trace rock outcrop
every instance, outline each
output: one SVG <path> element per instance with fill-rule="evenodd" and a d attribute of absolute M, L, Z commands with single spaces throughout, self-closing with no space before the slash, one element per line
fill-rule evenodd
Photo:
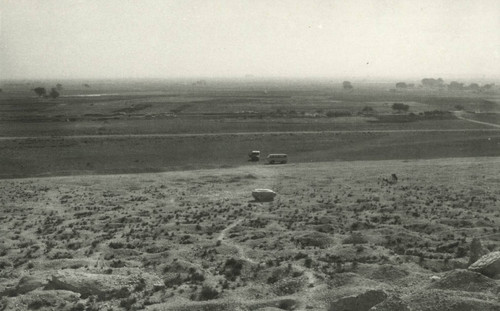
<path fill-rule="evenodd" d="M 96 274 L 79 271 L 66 270 L 62 270 L 53 275 L 44 289 L 61 290 L 66 290 L 81 294 L 82 299 L 91 295 L 95 295 L 102 299 L 121 298 L 128 297 L 131 291 L 135 288 L 158 287 L 161 281 L 156 276 L 148 274 L 134 275 Z"/>
<path fill-rule="evenodd" d="M 358 295 L 345 297 L 339 299 L 331 303 L 328 309 L 330 311 L 368 311 L 374 306 L 386 300 L 387 295 L 384 291 L 380 290 L 370 290 L 365 292 Z"/>
<path fill-rule="evenodd" d="M 388 298 L 382 302 L 372 307 L 369 311 L 410 311 L 409 307 L 408 306 L 401 298 L 397 297 L 390 297 Z"/>
<path fill-rule="evenodd" d="M 9 286 L 3 286 L 0 290 L 0 297 L 7 296 L 15 296 L 24 294 L 34 290 L 38 288 L 42 288 L 47 284 L 47 280 L 43 276 L 39 276 L 32 275 L 34 276 L 25 276 L 19 279 L 17 284 L 14 283 Z"/>
<path fill-rule="evenodd" d="M 500 277 L 500 251 L 496 251 L 483 256 L 471 265 L 469 266 L 469 270 L 478 272 L 489 277 L 494 278 Z"/>
<path fill-rule="evenodd" d="M 495 281 L 477 272 L 472 271 L 463 269 L 458 269 L 449 272 L 444 275 L 441 279 L 437 280 L 432 284 L 431 283 L 430 288 L 449 290 L 463 291 L 472 292 L 491 292 L 495 293 L 498 292 L 500 287 L 497 285 Z"/>

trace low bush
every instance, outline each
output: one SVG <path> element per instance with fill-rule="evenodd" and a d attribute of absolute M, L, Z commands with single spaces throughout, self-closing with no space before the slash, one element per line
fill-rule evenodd
<path fill-rule="evenodd" d="M 201 290 L 199 296 L 199 300 L 210 300 L 215 299 L 219 296 L 219 292 L 214 288 L 208 285 L 204 285 Z"/>

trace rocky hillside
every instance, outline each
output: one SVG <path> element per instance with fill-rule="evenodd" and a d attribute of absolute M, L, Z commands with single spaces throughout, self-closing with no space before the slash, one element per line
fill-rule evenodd
<path fill-rule="evenodd" d="M 469 158 L 414 161 L 335 162 L 327 163 L 247 166 L 240 168 L 129 175 L 87 176 L 0 180 L 0 310 L 280 310 L 493 310 L 500 310 L 499 252 L 500 248 L 500 158 Z M 255 188 L 273 189 L 277 194 L 273 202 L 255 202 L 251 194 Z"/>

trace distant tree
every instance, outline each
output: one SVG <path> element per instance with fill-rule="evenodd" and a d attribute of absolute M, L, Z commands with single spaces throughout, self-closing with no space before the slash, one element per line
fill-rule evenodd
<path fill-rule="evenodd" d="M 354 89 L 353 88 L 353 87 L 350 81 L 343 81 L 343 89 L 348 90 Z"/>
<path fill-rule="evenodd" d="M 199 86 L 206 86 L 207 84 L 208 83 L 204 80 L 197 80 L 196 82 L 192 83 L 192 85 Z"/>
<path fill-rule="evenodd" d="M 471 90 L 476 91 L 480 90 L 480 88 L 478 84 L 476 83 L 472 83 L 467 87 Z"/>
<path fill-rule="evenodd" d="M 61 91 L 63 88 L 62 84 L 58 83 L 57 85 L 56 83 L 56 89 L 59 91 Z"/>
<path fill-rule="evenodd" d="M 448 84 L 448 89 L 451 90 L 463 90 L 464 88 L 464 87 L 463 83 L 460 83 L 455 81 L 451 81 L 449 85 Z"/>
<path fill-rule="evenodd" d="M 433 87 L 434 85 L 434 79 L 430 78 L 425 78 L 421 80 L 422 86 L 427 87 Z"/>
<path fill-rule="evenodd" d="M 429 87 L 433 88 L 440 87 L 444 86 L 444 80 L 441 78 L 436 79 L 432 78 L 425 78 L 421 80 L 422 85 L 425 87 Z"/>
<path fill-rule="evenodd" d="M 375 111 L 372 107 L 368 106 L 366 106 L 362 109 L 361 113 L 364 114 L 374 114 L 375 112 Z"/>
<path fill-rule="evenodd" d="M 45 96 L 46 94 L 46 89 L 43 87 L 37 87 L 32 90 L 40 97 Z"/>
<path fill-rule="evenodd" d="M 483 87 L 483 88 L 488 90 L 492 88 L 494 85 L 495 84 L 485 84 Z"/>
<path fill-rule="evenodd" d="M 55 99 L 60 96 L 60 94 L 57 90 L 56 88 L 52 88 L 50 94 L 49 92 L 49 96 L 53 98 L 54 99 Z"/>
<path fill-rule="evenodd" d="M 0 92 L 1 94 L 2 90 L 0 87 Z"/>
<path fill-rule="evenodd" d="M 464 107 L 462 105 L 458 104 L 459 105 L 455 105 L 455 109 L 459 111 L 465 110 L 464 109 Z"/>
<path fill-rule="evenodd" d="M 396 83 L 396 88 L 407 88 L 407 84 L 404 82 L 400 82 Z"/>
<path fill-rule="evenodd" d="M 392 108 L 392 109 L 397 111 L 399 112 L 408 111 L 409 109 L 409 105 L 408 105 L 401 103 L 393 103 Z"/>
<path fill-rule="evenodd" d="M 90 85 L 88 84 L 83 84 L 84 87 L 89 88 L 90 88 Z"/>

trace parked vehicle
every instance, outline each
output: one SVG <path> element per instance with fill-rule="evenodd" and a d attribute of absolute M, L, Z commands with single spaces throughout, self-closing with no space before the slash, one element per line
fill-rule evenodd
<path fill-rule="evenodd" d="M 248 160 L 251 161 L 259 161 L 260 159 L 260 151 L 251 151 L 248 155 L 250 159 Z"/>
<path fill-rule="evenodd" d="M 287 154 L 269 154 L 267 157 L 267 162 L 271 164 L 279 163 L 284 164 L 288 162 Z"/>

